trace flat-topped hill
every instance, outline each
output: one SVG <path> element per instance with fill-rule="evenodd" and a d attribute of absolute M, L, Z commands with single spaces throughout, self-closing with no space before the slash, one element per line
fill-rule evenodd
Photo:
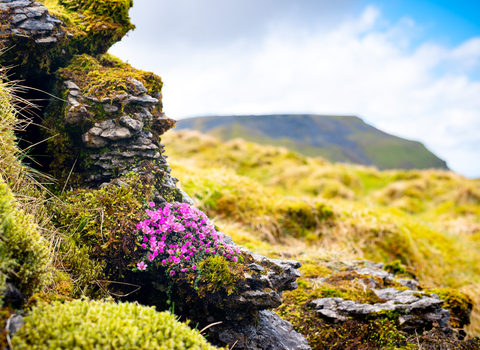
<path fill-rule="evenodd" d="M 420 142 L 408 140 L 388 134 L 365 123 L 362 119 L 352 116 L 294 115 L 244 115 L 240 116 L 213 116 L 183 119 L 177 123 L 177 129 L 194 129 L 227 140 L 240 137 L 248 141 L 286 147 L 304 155 L 313 157 L 320 156 L 334 162 L 345 162 L 376 166 L 380 169 L 425 169 L 429 168 L 448 169 L 446 162 L 439 158 L 431 152 Z"/>

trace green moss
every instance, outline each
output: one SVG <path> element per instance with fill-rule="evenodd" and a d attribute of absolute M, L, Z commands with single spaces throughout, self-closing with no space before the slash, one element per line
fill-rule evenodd
<path fill-rule="evenodd" d="M 12 194 L 7 185 L 3 183 L 0 178 L 0 290 L 1 292 L 7 280 L 20 290 L 24 294 L 29 295 L 41 289 L 51 281 L 51 254 L 47 242 L 40 234 L 36 225 L 31 216 L 26 214 L 22 211 L 15 208 L 16 205 Z"/>
<path fill-rule="evenodd" d="M 109 54 L 102 56 L 98 60 L 88 55 L 85 54 L 73 57 L 68 66 L 59 70 L 59 76 L 64 79 L 71 79 L 77 84 L 85 95 L 91 95 L 100 99 L 106 97 L 111 97 L 116 94 L 129 93 L 131 94 L 135 92 L 135 86 L 127 79 L 132 78 L 142 82 L 147 89 L 149 94 L 160 93 L 163 85 L 161 78 L 150 72 L 146 72 L 132 68 L 129 64 L 122 62 Z"/>
<path fill-rule="evenodd" d="M 133 5 L 132 0 L 55 0 L 40 0 L 46 5 L 49 10 L 66 24 L 69 32 L 74 35 L 69 39 L 68 48 L 72 49 L 76 49 L 76 52 L 86 52 L 96 54 L 101 53 L 105 53 L 111 45 L 120 40 L 129 31 L 136 27 L 131 23 L 128 12 Z"/>
<path fill-rule="evenodd" d="M 300 269 L 303 278 L 310 278 L 325 277 L 331 274 L 332 270 L 322 265 L 310 263 L 304 263 Z"/>
<path fill-rule="evenodd" d="M 467 295 L 455 289 L 449 288 L 438 288 L 434 289 L 430 289 L 426 292 L 437 294 L 444 303 L 442 307 L 450 311 L 450 325 L 454 328 L 462 328 L 470 323 L 470 317 L 473 307 L 473 302 L 471 298 Z"/>
<path fill-rule="evenodd" d="M 167 312 L 156 312 L 154 308 L 142 306 L 135 303 L 119 303 L 82 300 L 76 300 L 71 302 L 46 304 L 34 307 L 25 319 L 25 324 L 13 339 L 13 345 L 17 350 L 50 349 L 77 349 L 81 350 L 100 349 L 173 349 L 177 350 L 196 349 L 214 349 L 197 331 L 178 321 L 175 316 Z"/>
<path fill-rule="evenodd" d="M 162 187 L 161 191 L 161 196 L 168 202 L 181 202 L 183 201 L 183 197 L 180 191 L 176 188 Z"/>
<path fill-rule="evenodd" d="M 131 270 L 140 257 L 139 248 L 139 243 L 133 234 L 137 223 L 141 221 L 144 214 L 143 210 L 153 195 L 154 187 L 150 179 L 133 174 L 122 179 L 129 185 L 120 187 L 112 185 L 98 190 L 80 190 L 64 194 L 64 205 L 56 207 L 54 221 L 58 228 L 73 238 L 75 242 L 80 243 L 88 248 L 84 255 L 103 261 L 105 274 L 117 280 L 123 278 L 126 271 Z M 97 272 L 94 270 L 86 279 L 91 281 Z"/>
<path fill-rule="evenodd" d="M 199 272 L 201 277 L 199 283 L 199 294 L 203 294 L 205 292 L 212 293 L 216 293 L 220 291 L 224 291 L 229 295 L 233 294 L 236 290 L 236 283 L 239 278 L 239 274 L 238 269 L 235 268 L 238 264 L 230 262 L 220 256 L 209 257 L 203 261 L 198 266 Z"/>

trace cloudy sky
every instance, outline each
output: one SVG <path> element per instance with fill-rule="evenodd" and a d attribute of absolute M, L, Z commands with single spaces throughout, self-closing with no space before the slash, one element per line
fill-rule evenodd
<path fill-rule="evenodd" d="M 395 135 L 423 142 L 429 149 L 446 161 L 452 170 L 470 177 L 480 177 L 480 2 L 469 1 L 375 0 L 136 0 L 130 15 L 137 28 L 109 51 L 138 68 L 155 72 L 164 79 L 164 112 L 174 119 L 206 115 L 297 113 L 356 115 L 375 127 Z"/>

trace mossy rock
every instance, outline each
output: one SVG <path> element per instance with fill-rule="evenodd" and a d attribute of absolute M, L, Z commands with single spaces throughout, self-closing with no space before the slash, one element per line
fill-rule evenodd
<path fill-rule="evenodd" d="M 135 349 L 167 349 L 184 350 L 217 349 L 206 341 L 199 332 L 178 321 L 177 317 L 168 312 L 156 312 L 154 308 L 142 306 L 135 303 L 117 303 L 104 301 L 75 300 L 71 302 L 43 304 L 33 308 L 25 319 L 25 324 L 15 336 L 12 341 L 15 348 L 19 350 L 47 349 L 74 349 L 85 350 L 105 348 L 122 350 Z"/>
<path fill-rule="evenodd" d="M 22 211 L 16 209 L 16 204 L 13 195 L 7 185 L 0 180 L 0 294 L 4 292 L 6 281 L 10 282 L 24 294 L 29 295 L 41 289 L 51 281 L 51 253 L 48 244 L 39 232 L 33 218 Z"/>
<path fill-rule="evenodd" d="M 57 72 L 54 94 L 64 99 L 51 101 L 46 111 L 44 134 L 47 141 L 47 152 L 54 158 L 49 165 L 50 171 L 61 183 L 69 179 L 68 183 L 75 188 L 85 186 L 84 180 L 107 172 L 109 177 L 117 177 L 127 169 L 140 168 L 163 168 L 162 157 L 153 155 L 156 152 L 163 152 L 163 147 L 160 143 L 160 136 L 175 125 L 175 121 L 165 116 L 162 111 L 161 92 L 163 84 L 160 77 L 152 73 L 138 70 L 108 54 L 94 57 L 85 54 L 74 56 L 67 66 Z M 118 139 L 109 139 L 95 135 L 105 143 L 99 146 L 90 146 L 86 140 L 88 131 L 107 120 L 120 128 L 120 120 L 125 117 L 129 118 L 140 124 L 140 129 L 128 129 L 128 135 Z M 140 103 L 126 103 L 125 100 L 139 96 L 135 83 L 143 85 L 145 89 L 140 93 L 155 102 L 146 107 Z M 151 143 L 152 156 L 145 155 L 148 151 L 132 151 L 131 145 L 140 150 L 146 137 Z M 110 156 L 109 160 L 115 158 L 115 162 L 111 161 L 108 166 L 101 167 L 99 157 Z M 71 89 L 64 85 L 65 80 L 76 87 Z M 114 109 L 107 111 L 107 106 Z"/>
<path fill-rule="evenodd" d="M 435 289 L 431 289 L 426 291 L 426 293 L 433 293 L 438 295 L 441 300 L 444 300 L 443 308 L 444 308 L 450 311 L 450 323 L 453 328 L 462 328 L 465 326 L 470 324 L 470 318 L 473 307 L 473 302 L 471 298 L 467 295 L 455 289 L 451 288 L 437 288 Z"/>
<path fill-rule="evenodd" d="M 15 47 L 0 57 L 2 63 L 9 66 L 19 65 L 22 67 L 18 71 L 21 77 L 39 79 L 38 75 L 51 74 L 66 63 L 73 55 L 87 53 L 93 56 L 106 53 L 108 49 L 134 27 L 130 20 L 128 13 L 133 4 L 133 0 L 39 0 L 48 10 L 45 14 L 36 4 L 29 5 L 36 8 L 36 13 L 43 13 L 32 19 L 32 21 L 42 22 L 44 28 L 39 32 L 24 25 L 23 21 L 13 20 L 11 16 L 15 15 L 15 7 L 10 7 L 0 15 L 2 22 L 2 33 L 0 37 L 0 47 Z"/>
<path fill-rule="evenodd" d="M 135 87 L 128 79 L 135 79 L 143 83 L 147 89 L 146 93 L 151 95 L 160 93 L 163 86 L 161 78 L 153 73 L 136 69 L 112 55 L 107 54 L 94 57 L 87 54 L 83 54 L 74 56 L 67 66 L 59 70 L 58 75 L 60 79 L 74 81 L 79 87 L 83 94 L 95 97 L 100 100 L 105 97 L 111 97 L 117 94 L 127 93 L 132 94 L 136 93 Z"/>

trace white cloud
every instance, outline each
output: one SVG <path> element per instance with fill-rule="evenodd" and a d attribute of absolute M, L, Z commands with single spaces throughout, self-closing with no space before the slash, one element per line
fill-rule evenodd
<path fill-rule="evenodd" d="M 403 137 L 422 141 L 428 148 L 447 161 L 452 169 L 467 176 L 480 177 L 480 83 L 473 75 L 480 65 L 480 38 L 473 38 L 454 48 L 450 48 L 428 42 L 412 48 L 410 44 L 415 35 L 415 23 L 408 18 L 389 26 L 375 7 L 367 7 L 359 17 L 345 20 L 327 30 L 323 29 L 314 30 L 297 22 L 287 21 L 270 22 L 268 31 L 253 46 L 247 38 L 238 38 L 220 46 L 202 46 L 176 45 L 168 47 L 146 47 L 144 52 L 138 47 L 133 55 L 128 40 L 113 48 L 112 53 L 128 59 L 138 67 L 155 71 L 164 79 L 164 104 L 167 115 L 176 118 L 213 114 L 313 113 L 358 115 L 368 122 L 385 131 Z"/>

